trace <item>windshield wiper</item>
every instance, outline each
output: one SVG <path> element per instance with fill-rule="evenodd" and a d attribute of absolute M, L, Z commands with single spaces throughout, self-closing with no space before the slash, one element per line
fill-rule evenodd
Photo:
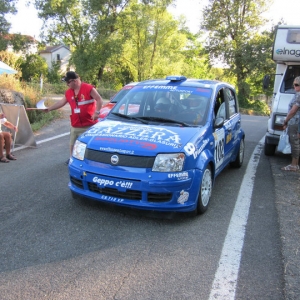
<path fill-rule="evenodd" d="M 145 124 L 148 124 L 148 121 L 147 123 L 144 119 L 143 121 L 143 118 L 130 116 L 131 115 L 126 115 L 119 113 L 112 112 L 111 114 L 127 119 L 132 120 L 136 120 L 141 122 Z"/>
<path fill-rule="evenodd" d="M 187 123 L 173 120 L 159 117 L 141 117 L 140 119 L 152 121 L 155 121 L 168 123 L 177 124 L 187 127 L 192 127 L 192 125 L 188 124 Z"/>

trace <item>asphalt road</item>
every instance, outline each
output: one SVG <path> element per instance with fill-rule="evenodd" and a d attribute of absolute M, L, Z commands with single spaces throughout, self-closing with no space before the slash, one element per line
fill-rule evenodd
<path fill-rule="evenodd" d="M 87 201 L 76 201 L 72 199 L 68 187 L 68 169 L 63 163 L 68 157 L 68 119 L 58 120 L 36 133 L 38 147 L 34 149 L 23 149 L 15 152 L 18 161 L 0 165 L 1 182 L 0 235 L 0 298 L 5 300 L 26 299 L 197 299 L 208 299 L 219 263 L 224 242 L 241 185 L 252 154 L 264 134 L 267 117 L 243 116 L 242 122 L 246 133 L 246 144 L 245 163 L 239 170 L 228 168 L 217 178 L 209 210 L 203 215 L 198 217 L 161 215 L 151 215 Z M 255 176 L 250 209 L 247 221 L 234 299 L 299 299 L 300 292 L 299 233 L 300 212 L 299 205 L 299 173 L 285 173 L 279 168 L 289 162 L 291 157 L 278 154 L 272 158 L 262 155 L 255 157 L 259 161 Z M 54 135 L 61 135 L 56 139 L 50 140 Z"/>

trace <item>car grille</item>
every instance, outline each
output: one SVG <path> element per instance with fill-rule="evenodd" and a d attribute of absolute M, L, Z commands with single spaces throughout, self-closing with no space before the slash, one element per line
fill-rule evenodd
<path fill-rule="evenodd" d="M 70 180 L 73 185 L 79 188 L 83 189 L 83 184 L 82 180 L 77 179 L 73 177 L 70 177 Z"/>
<path fill-rule="evenodd" d="M 170 201 L 172 197 L 172 193 L 148 193 L 148 202 L 161 203 Z"/>
<path fill-rule="evenodd" d="M 119 158 L 119 162 L 115 165 L 120 166 L 130 167 L 143 168 L 152 168 L 154 163 L 155 157 L 135 156 L 131 155 L 117 154 Z M 102 152 L 100 151 L 95 150 L 87 149 L 84 157 L 90 160 L 107 164 L 112 164 L 111 162 L 111 158 L 115 153 Z"/>
<path fill-rule="evenodd" d="M 142 193 L 141 191 L 133 190 L 119 191 L 116 189 L 110 188 L 106 188 L 108 187 L 102 188 L 98 187 L 96 183 L 88 182 L 88 187 L 90 191 L 100 194 L 112 197 L 128 199 L 129 200 L 133 200 L 137 201 L 142 200 Z M 148 192 L 147 197 L 148 202 L 157 203 L 161 203 L 170 201 L 172 198 L 172 193 L 149 193 Z M 73 185 L 81 189 L 84 189 L 82 180 L 77 179 L 73 177 L 70 177 L 70 180 Z"/>
<path fill-rule="evenodd" d="M 116 189 L 110 188 L 104 187 L 106 188 L 101 188 L 97 186 L 97 184 L 88 182 L 88 186 L 89 190 L 103 195 L 119 198 L 125 198 L 131 200 L 141 200 L 142 198 L 142 194 L 140 191 L 132 190 L 123 191 L 119 191 Z"/>

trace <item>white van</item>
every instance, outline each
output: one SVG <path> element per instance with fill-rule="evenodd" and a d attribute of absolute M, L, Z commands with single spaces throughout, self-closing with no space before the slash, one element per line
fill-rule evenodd
<path fill-rule="evenodd" d="M 276 31 L 272 54 L 272 58 L 276 63 L 276 72 L 275 77 L 270 117 L 268 121 L 268 126 L 265 139 L 264 154 L 270 156 L 274 154 L 279 141 L 279 137 L 283 129 L 283 123 L 288 111 L 288 105 L 295 92 L 293 85 L 294 78 L 300 75 L 300 26 L 279 25 Z M 266 75 L 264 79 L 264 89 L 269 85 L 270 75 Z"/>

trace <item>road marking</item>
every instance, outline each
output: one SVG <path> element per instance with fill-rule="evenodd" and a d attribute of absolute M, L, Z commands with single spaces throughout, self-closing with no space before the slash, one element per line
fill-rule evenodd
<path fill-rule="evenodd" d="M 53 137 L 38 141 L 35 143 L 38 145 L 52 140 L 63 137 L 67 135 L 70 135 L 70 132 L 66 132 L 68 133 L 64 133 L 59 135 L 53 136 Z M 23 146 L 17 147 L 13 150 L 14 152 L 20 150 L 27 148 L 35 148 L 31 146 L 30 147 L 25 145 Z"/>
<path fill-rule="evenodd" d="M 237 282 L 245 233 L 251 200 L 255 177 L 256 170 L 258 165 L 264 142 L 264 136 L 255 148 L 252 154 L 245 173 L 239 192 L 233 213 L 230 221 L 218 266 L 212 286 L 209 298 L 209 300 L 223 299 L 224 300 L 234 300 L 235 296 Z"/>

